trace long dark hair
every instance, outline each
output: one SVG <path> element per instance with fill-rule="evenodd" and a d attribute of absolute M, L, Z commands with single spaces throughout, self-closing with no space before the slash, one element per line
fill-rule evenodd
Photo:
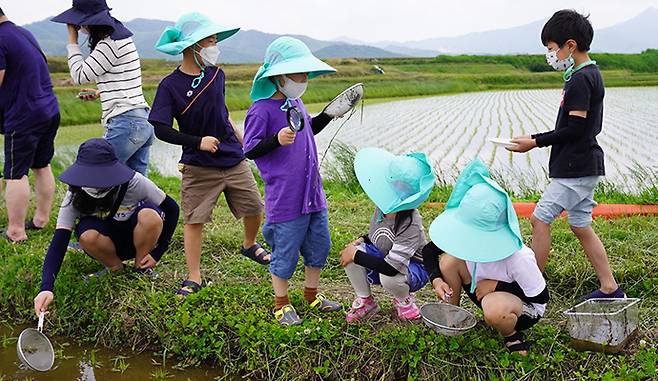
<path fill-rule="evenodd" d="M 396 217 L 395 215 L 394 234 L 397 236 L 405 232 L 411 225 L 413 221 L 413 216 L 415 209 L 405 210 L 397 212 Z M 408 221 L 405 227 L 400 232 L 400 227 L 406 222 L 404 221 Z"/>
<path fill-rule="evenodd" d="M 109 36 L 114 32 L 114 28 L 109 26 L 101 25 L 90 25 L 86 26 L 89 32 L 89 47 L 90 51 L 94 50 L 99 42 L 105 38 Z"/>
<path fill-rule="evenodd" d="M 97 213 L 105 214 L 110 213 L 114 205 L 120 187 L 114 187 L 105 197 L 98 199 L 94 198 L 87 194 L 81 187 L 73 186 L 69 186 L 69 190 L 72 194 L 71 203 L 72 206 L 83 215 L 91 215 Z"/>

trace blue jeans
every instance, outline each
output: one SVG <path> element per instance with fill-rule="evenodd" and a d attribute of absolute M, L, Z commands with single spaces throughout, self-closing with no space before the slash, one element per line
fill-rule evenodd
<path fill-rule="evenodd" d="M 154 128 L 148 121 L 148 108 L 141 109 L 134 109 L 109 119 L 106 125 L 106 131 L 104 137 L 110 144 L 113 148 L 118 159 L 132 169 L 146 176 L 149 159 L 150 146 L 154 143 Z"/>
<path fill-rule="evenodd" d="M 270 224 L 266 222 L 262 230 L 263 235 L 272 249 L 270 265 L 270 273 L 280 278 L 288 280 L 292 277 L 298 262 L 300 255 L 303 257 L 305 266 L 315 268 L 322 268 L 325 264 L 330 250 L 331 242 L 328 221 L 328 211 L 324 211 L 303 215 L 291 221 Z"/>

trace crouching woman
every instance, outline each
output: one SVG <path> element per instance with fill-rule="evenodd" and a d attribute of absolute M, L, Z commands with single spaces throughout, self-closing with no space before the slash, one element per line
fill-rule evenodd
<path fill-rule="evenodd" d="M 60 208 L 55 232 L 44 260 L 41 291 L 34 300 L 35 314 L 47 311 L 54 297 L 53 290 L 55 280 L 63 261 L 72 232 L 76 235 L 83 250 L 103 265 L 104 269 L 85 278 L 102 276 L 124 268 L 124 261 L 134 259 L 134 271 L 151 276 L 156 275 L 153 269 L 168 247 L 178 222 L 179 212 L 178 204 L 147 178 L 119 162 L 110 144 L 102 139 L 90 139 L 81 145 L 75 162 L 61 174 L 60 180 L 70 186 Z"/>

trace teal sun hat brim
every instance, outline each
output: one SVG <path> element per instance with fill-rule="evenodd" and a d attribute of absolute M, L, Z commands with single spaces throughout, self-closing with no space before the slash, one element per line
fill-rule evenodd
<path fill-rule="evenodd" d="M 306 45 L 301 40 L 291 37 L 284 36 L 278 38 L 271 43 L 267 49 L 263 64 L 259 69 L 254 78 L 251 91 L 250 96 L 253 101 L 270 98 L 277 90 L 276 85 L 272 82 L 271 77 L 282 75 L 298 73 L 308 73 L 308 78 L 312 79 L 319 76 L 336 72 L 334 68 L 314 56 Z"/>
<path fill-rule="evenodd" d="M 430 160 L 426 154 L 416 152 L 398 156 L 380 148 L 366 148 L 359 151 L 355 156 L 354 167 L 357 178 L 364 191 L 382 213 L 386 214 L 418 208 L 429 196 L 434 186 L 436 179 Z"/>
<path fill-rule="evenodd" d="M 208 37 L 216 35 L 218 43 L 232 36 L 238 32 L 241 28 L 231 28 L 215 23 L 205 16 L 199 13 L 189 13 L 180 17 L 174 27 L 168 27 L 164 30 L 155 46 L 158 51 L 170 55 L 179 55 L 187 48 Z"/>
<path fill-rule="evenodd" d="M 477 158 L 467 166 L 461 173 L 443 212 L 432 223 L 429 230 L 430 239 L 444 251 L 460 259 L 476 263 L 494 262 L 507 258 L 522 248 L 523 242 L 518 220 L 510 198 L 505 190 L 495 181 L 491 177 L 485 164 Z"/>

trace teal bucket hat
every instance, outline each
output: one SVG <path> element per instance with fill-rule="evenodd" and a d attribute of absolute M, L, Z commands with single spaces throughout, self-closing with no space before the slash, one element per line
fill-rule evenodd
<path fill-rule="evenodd" d="M 280 75 L 299 73 L 308 73 L 308 78 L 311 79 L 321 75 L 337 72 L 335 69 L 314 56 L 306 45 L 300 40 L 292 37 L 284 36 L 276 39 L 269 45 L 266 51 L 263 65 L 259 69 L 254 78 L 250 96 L 253 101 L 270 98 L 277 90 L 276 86 L 269 78 Z"/>
<path fill-rule="evenodd" d="M 436 179 L 432 166 L 427 155 L 423 153 L 411 153 L 397 156 L 385 150 L 377 148 L 366 148 L 359 151 L 355 156 L 354 167 L 357 178 L 364 191 L 382 213 L 387 214 L 407 210 L 416 209 L 428 198 L 435 183 Z"/>
<path fill-rule="evenodd" d="M 475 159 L 463 170 L 458 178 L 444 211 L 432 223 L 429 230 L 430 239 L 444 251 L 456 257 L 469 262 L 480 263 L 494 262 L 507 258 L 522 248 L 523 243 L 518 220 L 510 198 L 504 189 L 492 179 L 486 166 L 481 160 Z M 471 289 L 472 293 L 476 285 L 472 281 Z M 474 269 L 472 278 L 476 278 Z"/>
<path fill-rule="evenodd" d="M 163 53 L 171 55 L 179 55 L 187 48 L 204 39 L 211 36 L 216 35 L 218 42 L 226 39 L 238 32 L 240 28 L 229 28 L 215 23 L 203 14 L 195 13 L 186 14 L 180 17 L 174 27 L 168 27 L 164 30 L 155 46 L 157 50 Z"/>

